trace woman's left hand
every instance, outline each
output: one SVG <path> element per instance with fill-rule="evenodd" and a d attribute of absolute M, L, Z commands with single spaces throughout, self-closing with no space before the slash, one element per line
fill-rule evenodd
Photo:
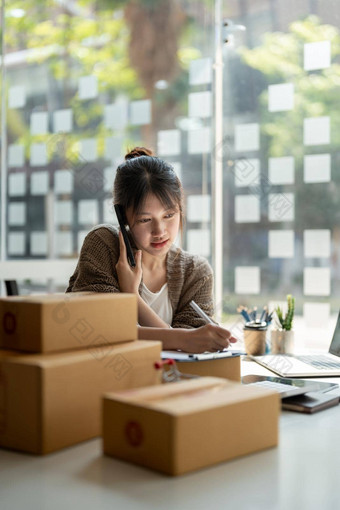
<path fill-rule="evenodd" d="M 116 267 L 118 278 L 120 290 L 123 292 L 138 294 L 139 285 L 140 285 L 142 277 L 142 253 L 139 249 L 135 254 L 136 267 L 130 267 L 127 257 L 126 248 L 122 234 L 119 230 L 119 235 L 120 255 Z"/>

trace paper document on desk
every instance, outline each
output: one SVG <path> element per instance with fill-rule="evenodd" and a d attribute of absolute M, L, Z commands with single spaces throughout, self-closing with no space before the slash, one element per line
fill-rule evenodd
<path fill-rule="evenodd" d="M 240 350 L 224 350 L 226 351 L 213 352 L 195 353 L 191 353 L 180 351 L 162 351 L 161 355 L 162 359 L 173 359 L 176 361 L 191 361 L 204 360 L 219 359 L 228 357 L 239 356 L 242 354 L 245 354 L 245 352 Z"/>

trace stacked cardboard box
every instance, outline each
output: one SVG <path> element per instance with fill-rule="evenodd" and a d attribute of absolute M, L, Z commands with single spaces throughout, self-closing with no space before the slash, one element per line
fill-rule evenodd
<path fill-rule="evenodd" d="M 160 359 L 161 342 L 137 341 L 137 305 L 135 296 L 127 294 L 110 294 L 84 293 L 76 294 L 5 298 L 0 300 L 0 423 L 0 446 L 41 454 L 48 453 L 100 435 L 101 431 L 100 414 L 100 398 L 103 392 L 160 384 L 160 373 L 154 369 L 154 362 Z"/>

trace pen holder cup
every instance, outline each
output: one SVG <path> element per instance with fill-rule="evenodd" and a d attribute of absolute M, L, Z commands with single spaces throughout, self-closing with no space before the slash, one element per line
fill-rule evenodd
<path fill-rule="evenodd" d="M 248 355 L 264 355 L 266 350 L 266 338 L 267 330 L 249 329 L 244 329 L 244 344 L 245 350 Z"/>

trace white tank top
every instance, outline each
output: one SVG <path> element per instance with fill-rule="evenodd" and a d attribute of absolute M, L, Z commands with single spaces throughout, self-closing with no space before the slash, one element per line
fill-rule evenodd
<path fill-rule="evenodd" d="M 167 283 L 165 283 L 159 291 L 155 293 L 149 290 L 143 282 L 142 286 L 141 297 L 154 311 L 165 323 L 171 325 L 173 316 L 173 312 L 169 296 Z"/>

